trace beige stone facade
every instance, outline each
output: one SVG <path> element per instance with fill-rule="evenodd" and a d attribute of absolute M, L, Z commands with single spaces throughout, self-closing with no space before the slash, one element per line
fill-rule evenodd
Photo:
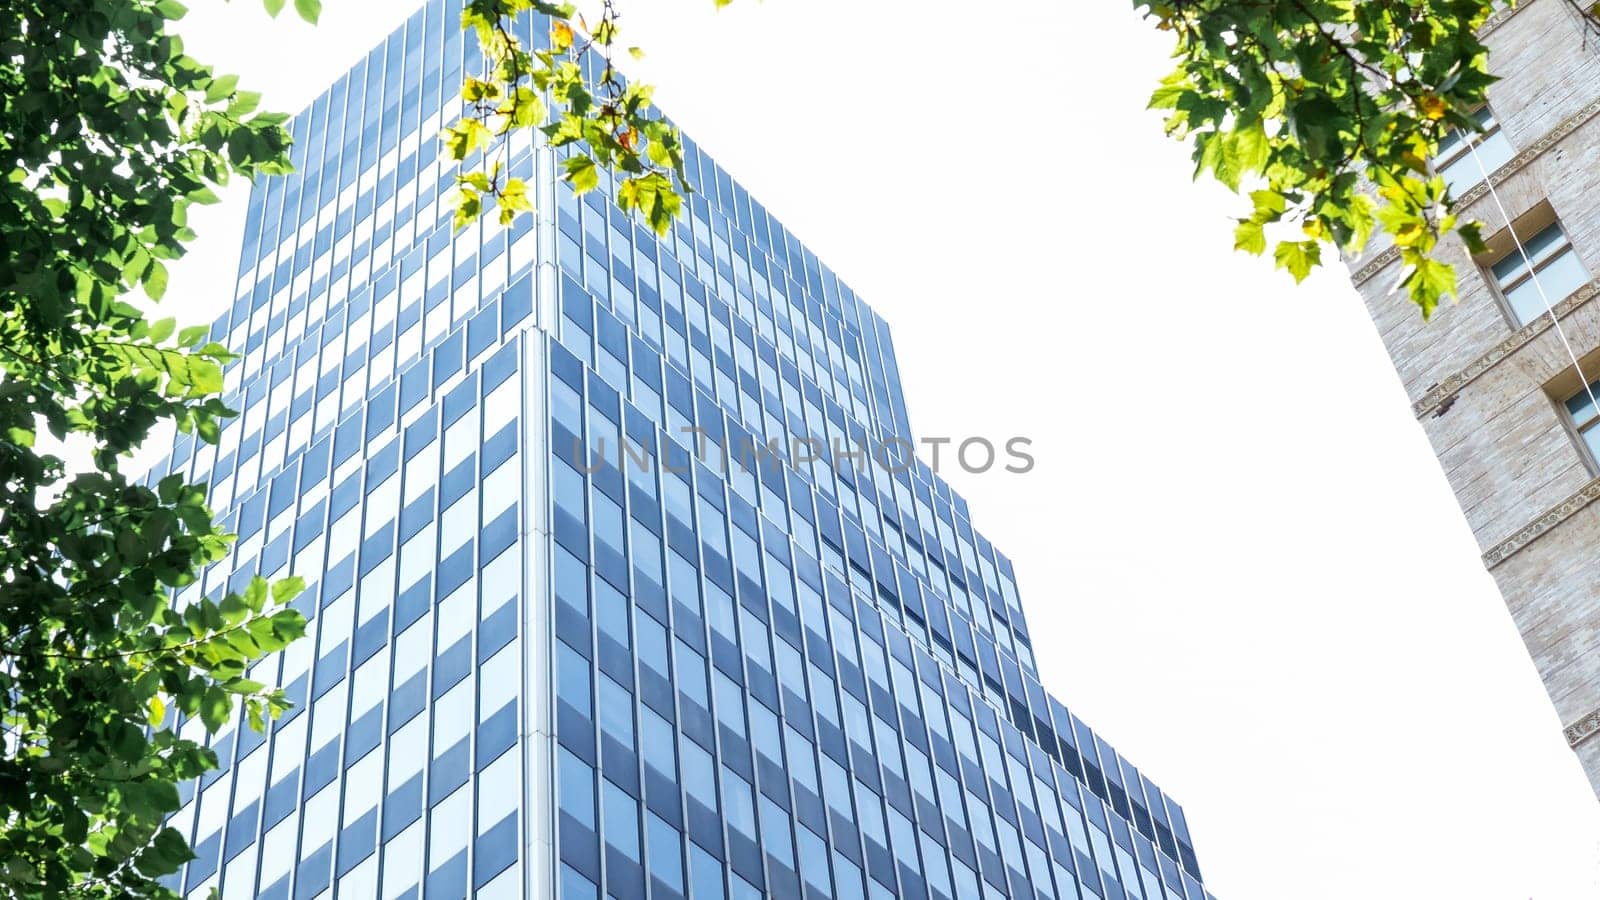
<path fill-rule="evenodd" d="M 1583 387 L 1549 312 L 1518 326 L 1487 268 L 1496 258 L 1470 259 L 1458 245 L 1452 250 L 1461 285 L 1461 302 L 1441 307 L 1427 324 L 1401 293 L 1391 292 L 1400 269 L 1391 249 L 1378 244 L 1349 264 L 1354 278 L 1444 470 L 1542 678 L 1590 781 L 1600 792 L 1600 501 L 1600 469 L 1573 426 L 1564 402 Z M 1554 214 L 1592 280 L 1549 301 L 1588 381 L 1600 378 L 1600 158 L 1600 44 L 1565 0 L 1524 0 L 1517 9 L 1500 12 L 1486 27 L 1492 70 L 1502 78 L 1488 90 L 1490 106 L 1516 156 L 1466 193 L 1469 216 L 1483 221 L 1492 246 L 1513 253 L 1507 217 L 1524 240 Z"/>

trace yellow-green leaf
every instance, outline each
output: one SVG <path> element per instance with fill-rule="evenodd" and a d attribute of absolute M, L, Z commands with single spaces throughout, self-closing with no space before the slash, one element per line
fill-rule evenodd
<path fill-rule="evenodd" d="M 527 195 L 527 186 L 525 180 L 518 178 L 509 178 L 501 189 L 499 201 L 503 209 L 507 209 L 515 212 L 532 210 L 533 206 Z"/>
<path fill-rule="evenodd" d="M 1264 253 L 1266 246 L 1265 238 L 1262 224 L 1252 219 L 1241 219 L 1235 229 L 1235 249 L 1258 255 Z"/>
<path fill-rule="evenodd" d="M 583 155 L 575 155 L 568 158 L 564 164 L 565 178 L 573 185 L 575 193 L 580 195 L 596 188 L 599 182 L 599 173 L 593 159 Z"/>
<path fill-rule="evenodd" d="M 1287 270 L 1294 278 L 1297 283 L 1303 281 L 1314 267 L 1320 263 L 1321 245 L 1315 241 L 1282 241 L 1278 243 L 1274 255 L 1277 267 Z"/>

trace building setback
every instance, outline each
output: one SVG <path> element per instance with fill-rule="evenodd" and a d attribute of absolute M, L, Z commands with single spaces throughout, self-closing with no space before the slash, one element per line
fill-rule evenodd
<path fill-rule="evenodd" d="M 235 300 L 211 334 L 244 354 L 227 372 L 232 419 L 215 448 L 183 438 L 150 479 L 175 471 L 212 485 L 212 502 L 239 537 L 232 555 L 179 597 L 239 586 L 253 574 L 305 576 L 309 635 L 254 676 L 284 685 L 298 705 L 263 735 L 232 725 L 212 740 L 223 767 L 188 789 L 175 821 L 199 854 L 172 883 L 186 896 L 289 898 L 721 898 L 1206 898 L 1183 810 L 1041 687 L 1010 563 L 973 529 L 965 502 L 924 465 L 896 471 L 871 457 L 778 465 L 741 456 L 741 447 L 808 436 L 845 450 L 911 438 L 888 326 L 694 144 L 687 163 L 698 192 L 665 239 L 618 211 L 602 189 L 578 199 L 555 176 L 563 155 L 524 136 L 508 146 L 508 170 L 535 185 L 538 214 L 451 230 L 453 166 L 439 155 L 438 130 L 456 114 L 461 76 L 480 64 L 460 33 L 460 1 L 432 0 L 293 121 L 295 175 L 261 181 L 252 192 Z M 716 448 L 699 460 L 693 426 Z M 581 451 L 605 446 L 608 465 Z M 530 16 L 525 37 L 548 31 Z"/>
<path fill-rule="evenodd" d="M 1487 134 L 1448 142 L 1436 164 L 1465 204 L 1466 216 L 1484 221 L 1491 251 L 1471 259 L 1458 244 L 1450 248 L 1460 281 L 1460 303 L 1442 306 L 1426 324 L 1401 294 L 1390 292 L 1400 270 L 1392 247 L 1377 246 L 1349 266 L 1431 444 L 1541 676 L 1592 785 L 1600 787 L 1600 557 L 1600 483 L 1598 415 L 1585 383 L 1600 378 L 1600 303 L 1596 303 L 1600 257 L 1600 32 L 1563 0 L 1528 0 L 1494 15 L 1484 27 L 1496 81 L 1477 115 Z"/>

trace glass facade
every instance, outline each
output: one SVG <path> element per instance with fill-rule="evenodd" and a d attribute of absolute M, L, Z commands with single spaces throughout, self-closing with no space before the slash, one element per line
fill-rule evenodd
<path fill-rule="evenodd" d="M 927 467 L 861 449 L 912 439 L 887 325 L 691 141 L 687 159 L 697 193 L 665 239 L 625 216 L 598 190 L 578 199 L 557 180 L 558 153 L 522 137 L 508 147 L 508 169 L 537 185 L 539 214 L 451 231 L 453 171 L 434 138 L 460 107 L 455 87 L 478 60 L 459 32 L 460 2 L 433 0 L 293 121 L 297 174 L 255 187 L 235 299 L 211 334 L 244 354 L 227 372 L 232 419 L 215 448 L 182 437 L 151 480 L 175 470 L 208 483 L 238 545 L 180 599 L 266 575 L 302 574 L 310 635 L 252 676 L 284 685 L 298 704 L 264 735 L 232 726 L 212 739 L 223 767 L 189 789 L 176 820 L 199 853 L 172 885 L 188 896 L 260 897 L 865 898 L 1201 898 L 1206 894 L 1181 808 L 1040 686 L 1010 562 L 973 528 L 965 502 Z M 760 458 L 805 437 L 823 450 L 815 460 Z"/>

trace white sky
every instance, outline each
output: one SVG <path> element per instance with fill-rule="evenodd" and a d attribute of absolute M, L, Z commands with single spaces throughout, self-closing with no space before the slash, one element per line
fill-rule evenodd
<path fill-rule="evenodd" d="M 1600 807 L 1595 802 L 1359 299 L 1339 269 L 1295 288 L 1266 261 L 1231 253 L 1230 195 L 1190 181 L 1187 150 L 1166 140 L 1144 100 L 1167 65 L 1168 44 L 1119 0 L 985 3 L 938 0 L 744 0 L 716 14 L 710 0 L 622 0 L 624 39 L 649 51 L 639 70 L 675 119 L 891 322 L 916 433 L 922 436 L 1031 436 L 1039 466 L 1029 475 L 948 476 L 970 501 L 976 523 L 1015 562 L 1046 685 L 1185 805 L 1209 887 L 1224 900 L 1375 897 L 1572 898 L 1600 896 Z M 418 5 L 407 0 L 329 0 L 320 27 L 266 19 L 255 0 L 198 7 L 182 25 L 191 53 L 243 78 L 273 109 L 298 110 Z M 196 218 L 202 241 L 174 270 L 169 304 L 188 323 L 210 322 L 226 302 L 237 263 L 245 189 Z"/>

